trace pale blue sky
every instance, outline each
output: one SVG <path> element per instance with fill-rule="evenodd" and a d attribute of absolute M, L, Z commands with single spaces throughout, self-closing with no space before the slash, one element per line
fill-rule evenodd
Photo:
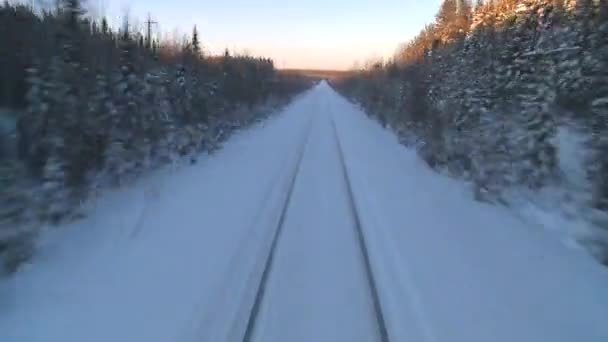
<path fill-rule="evenodd" d="M 348 69 L 356 62 L 362 63 L 370 57 L 391 57 L 398 44 L 411 38 L 427 23 L 432 21 L 441 0 L 306 0 L 296 1 L 274 0 L 214 0 L 89 0 L 89 3 L 111 18 L 113 22 L 119 22 L 119 18 L 127 7 L 131 15 L 143 21 L 148 12 L 159 22 L 161 31 L 173 35 L 176 28 L 182 35 L 191 32 L 193 25 L 197 25 L 206 49 L 216 53 L 227 47 L 233 50 L 272 57 L 278 67 L 337 69 Z"/>

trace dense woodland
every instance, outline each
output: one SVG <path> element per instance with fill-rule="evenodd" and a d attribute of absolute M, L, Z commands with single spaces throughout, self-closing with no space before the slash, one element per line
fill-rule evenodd
<path fill-rule="evenodd" d="M 416 38 L 401 47 L 392 61 L 372 63 L 355 76 L 334 82 L 336 88 L 359 103 L 374 117 L 397 132 L 403 143 L 417 148 L 420 155 L 434 168 L 472 182 L 478 199 L 503 202 L 513 189 L 537 193 L 549 188 L 561 189 L 560 203 L 571 210 L 571 214 L 582 218 L 593 227 L 593 235 L 581 237 L 583 243 L 604 263 L 608 263 L 608 84 L 608 0 L 507 0 L 479 1 L 473 4 L 465 0 L 444 0 L 437 14 L 435 22 L 424 28 Z M 579 157 L 585 180 L 583 184 L 572 184 L 560 168 L 558 134 L 563 128 L 583 137 Z"/>
<path fill-rule="evenodd" d="M 36 11 L 27 5 L 0 4 L 0 261 L 3 254 L 11 266 L 29 254 L 28 244 L 39 229 L 40 223 L 54 223 L 74 217 L 78 204 L 100 188 L 117 185 L 133 179 L 145 171 L 180 158 L 194 161 L 197 153 L 214 150 L 234 129 L 258 120 L 311 85 L 311 80 L 295 75 L 284 75 L 277 73 L 271 60 L 246 56 L 233 56 L 227 51 L 223 56 L 209 56 L 204 53 L 196 27 L 189 38 L 182 42 L 163 42 L 134 30 L 126 16 L 120 29 L 112 29 L 106 20 L 87 17 L 79 0 L 60 0 L 55 8 Z"/>

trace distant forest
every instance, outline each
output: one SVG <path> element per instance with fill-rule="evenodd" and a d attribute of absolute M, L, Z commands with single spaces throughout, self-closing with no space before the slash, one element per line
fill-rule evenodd
<path fill-rule="evenodd" d="M 279 71 L 281 74 L 290 75 L 301 75 L 316 79 L 329 79 L 327 80 L 341 79 L 346 77 L 353 76 L 353 71 L 329 70 L 324 70 L 302 69 L 283 69 Z"/>

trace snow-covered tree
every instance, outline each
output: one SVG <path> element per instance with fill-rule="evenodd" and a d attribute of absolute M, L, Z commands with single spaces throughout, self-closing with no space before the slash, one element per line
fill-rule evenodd
<path fill-rule="evenodd" d="M 193 29 L 192 38 L 192 48 L 193 52 L 196 57 L 201 57 L 202 51 L 201 45 L 199 40 L 198 31 L 196 25 L 195 25 Z"/>
<path fill-rule="evenodd" d="M 575 122 L 577 126 L 588 127 L 591 152 L 586 167 L 594 190 L 592 206 L 608 212 L 608 128 L 607 72 L 608 2 L 589 0 L 511 0 L 477 1 L 475 8 L 465 16 L 460 8 L 470 9 L 469 2 L 446 0 L 440 4 L 435 23 L 429 25 L 416 37 L 401 47 L 396 54 L 397 71 L 390 71 L 390 65 L 374 71 L 355 74 L 352 78 L 335 83 L 337 89 L 358 100 L 371 116 L 378 117 L 389 108 L 399 108 L 395 124 L 404 142 L 416 142 L 421 156 L 432 166 L 471 180 L 481 198 L 497 200 L 503 192 L 520 186 L 535 190 L 562 182 L 555 141 L 558 126 Z M 399 74 L 402 80 L 395 82 L 388 74 Z"/>
<path fill-rule="evenodd" d="M 590 41 L 594 48 L 595 55 L 592 81 L 590 110 L 592 117 L 592 123 L 591 138 L 593 150 L 592 158 L 589 163 L 590 167 L 589 169 L 591 178 L 594 185 L 594 206 L 603 210 L 608 210 L 608 93 L 608 3 L 604 1 L 599 3 L 597 19 L 597 29 L 592 35 Z"/>
<path fill-rule="evenodd" d="M 193 30 L 192 42 L 183 46 L 175 42 L 153 40 L 151 46 L 142 45 L 141 36 L 130 25 L 128 16 L 119 32 L 114 32 L 104 17 L 98 24 L 85 16 L 81 0 L 60 0 L 56 9 L 34 13 L 33 9 L 18 2 L 4 2 L 0 4 L 0 106 L 15 106 L 14 111 L 20 113 L 17 123 L 18 156 L 3 162 L 0 168 L 0 226 L 6 218 L 15 219 L 30 227 L 35 227 L 39 220 L 56 222 L 73 217 L 80 201 L 84 200 L 93 189 L 113 181 L 129 180 L 150 168 L 179 157 L 217 148 L 219 144 L 211 131 L 221 127 L 223 139 L 230 133 L 231 127 L 250 122 L 256 108 L 238 118 L 231 110 L 246 104 L 253 106 L 271 99 L 285 101 L 312 84 L 303 77 L 278 77 L 271 60 L 246 56 L 204 56 L 197 29 Z M 7 244 L 22 243 L 5 240 L 0 227 L 0 259 Z M 16 189 L 25 195 L 23 201 L 16 199 Z"/>

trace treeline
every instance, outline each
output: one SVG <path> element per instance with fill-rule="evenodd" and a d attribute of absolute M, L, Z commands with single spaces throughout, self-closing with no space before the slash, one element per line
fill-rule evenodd
<path fill-rule="evenodd" d="M 202 50 L 196 26 L 189 40 L 182 42 L 161 42 L 134 31 L 127 17 L 119 30 L 113 30 L 104 18 L 99 21 L 86 17 L 79 0 L 60 0 L 57 7 L 49 10 L 35 11 L 28 6 L 5 3 L 0 8 L 0 254 L 11 254 L 9 263 L 24 258 L 29 251 L 25 242 L 30 240 L 39 222 L 58 222 L 72 216 L 79 203 L 95 188 L 116 184 L 133 178 L 146 170 L 181 157 L 215 149 L 235 128 L 251 123 L 269 112 L 260 113 L 261 106 L 280 105 L 311 85 L 311 79 L 277 73 L 271 60 L 246 56 L 231 56 L 228 50 L 223 56 L 206 56 Z"/>
<path fill-rule="evenodd" d="M 474 5 L 464 0 L 444 0 L 433 24 L 427 26 L 417 37 L 397 51 L 394 61 L 376 63 L 356 76 L 334 84 L 339 90 L 357 100 L 372 115 L 398 132 L 403 142 L 417 147 L 420 155 L 432 166 L 468 180 L 474 184 L 477 197 L 484 200 L 503 201 L 506 193 L 517 187 L 537 193 L 551 187 L 566 189 L 565 199 L 577 202 L 579 214 L 594 227 L 593 238 L 586 237 L 584 242 L 599 259 L 608 264 L 608 97 L 608 0 L 509 0 L 479 1 Z M 587 185 L 571 188 L 560 167 L 557 133 L 563 128 L 577 132 L 585 139 L 580 152 Z"/>

